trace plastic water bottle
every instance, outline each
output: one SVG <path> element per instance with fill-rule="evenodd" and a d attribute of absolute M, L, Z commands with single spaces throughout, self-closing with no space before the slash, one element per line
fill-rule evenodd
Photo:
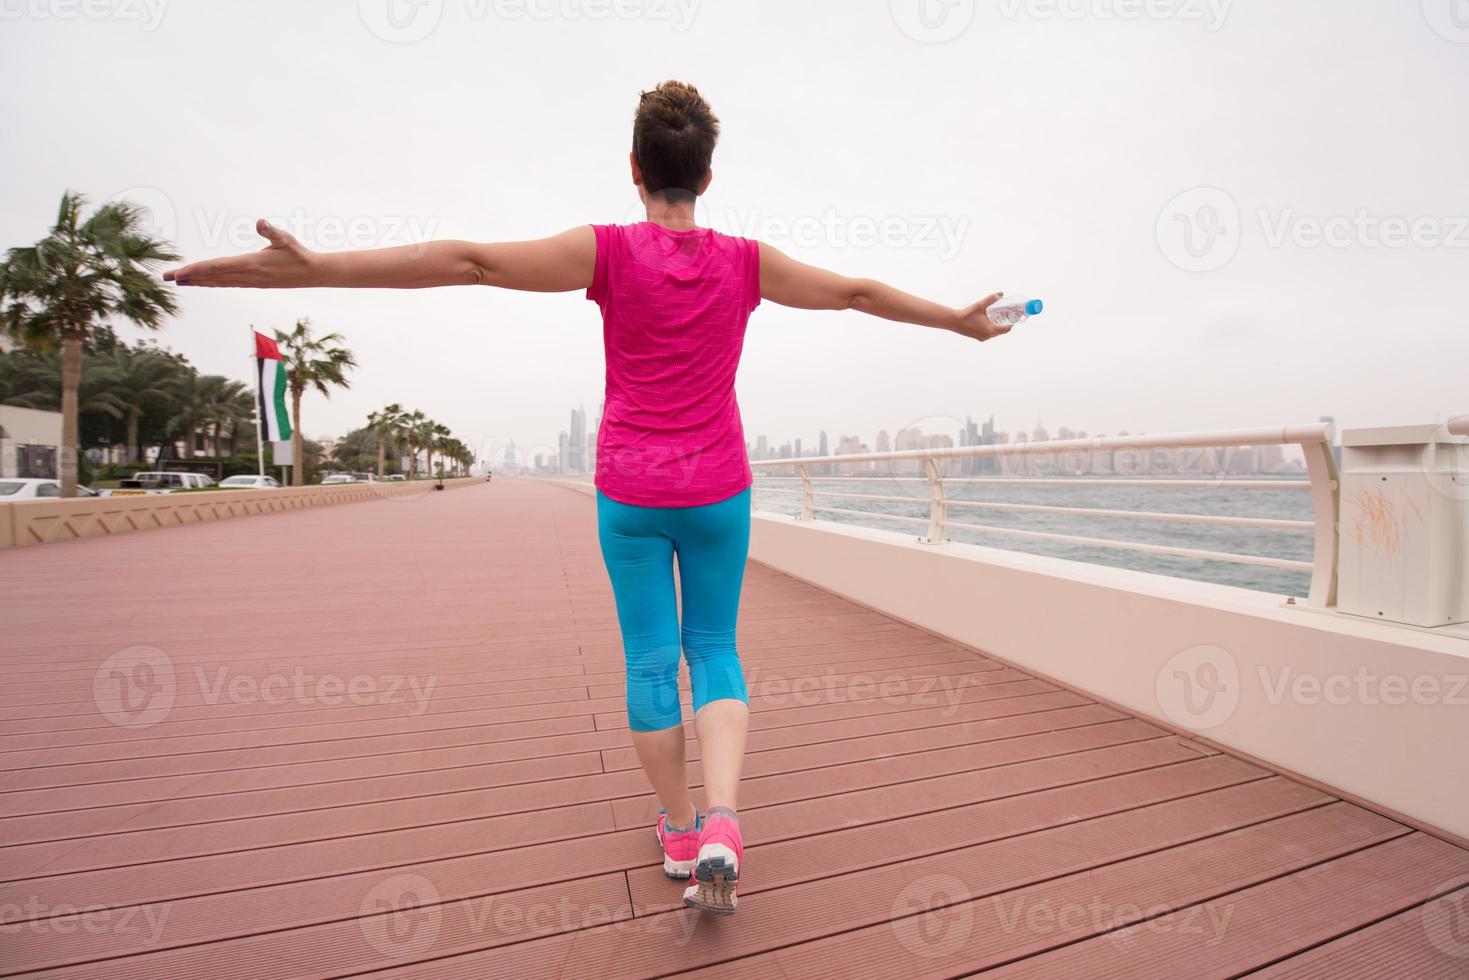
<path fill-rule="evenodd" d="M 1042 300 L 1006 296 L 990 306 L 987 312 L 990 319 L 996 326 L 1012 326 L 1041 313 L 1044 307 Z"/>

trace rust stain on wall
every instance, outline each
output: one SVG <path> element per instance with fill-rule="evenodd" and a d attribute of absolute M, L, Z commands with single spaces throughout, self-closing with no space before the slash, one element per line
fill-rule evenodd
<path fill-rule="evenodd" d="M 1348 500 L 1357 513 L 1348 535 L 1361 546 L 1395 556 L 1402 547 L 1403 530 L 1406 518 L 1384 490 L 1356 490 Z M 1418 508 L 1410 502 L 1416 512 Z"/>

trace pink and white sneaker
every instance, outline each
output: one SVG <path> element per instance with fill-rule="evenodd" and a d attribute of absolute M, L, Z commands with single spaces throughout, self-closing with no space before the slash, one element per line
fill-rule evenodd
<path fill-rule="evenodd" d="M 742 856 L 742 840 L 736 812 L 725 807 L 715 807 L 706 812 L 698 841 L 697 859 L 693 871 L 694 882 L 684 891 L 683 902 L 685 906 L 722 915 L 732 915 L 736 911 L 738 871 Z"/>
<path fill-rule="evenodd" d="M 664 854 L 663 871 L 669 878 L 686 879 L 690 877 L 696 863 L 699 847 L 701 822 L 696 809 L 693 824 L 683 830 L 668 826 L 666 810 L 660 809 L 656 827 L 657 837 Z"/>

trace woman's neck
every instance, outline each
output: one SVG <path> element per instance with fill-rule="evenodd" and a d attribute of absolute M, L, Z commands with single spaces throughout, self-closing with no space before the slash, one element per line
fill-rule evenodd
<path fill-rule="evenodd" d="M 645 196 L 644 202 L 648 221 L 672 230 L 684 231 L 696 229 L 695 208 L 696 197 L 686 191 L 674 193 L 665 191 Z"/>

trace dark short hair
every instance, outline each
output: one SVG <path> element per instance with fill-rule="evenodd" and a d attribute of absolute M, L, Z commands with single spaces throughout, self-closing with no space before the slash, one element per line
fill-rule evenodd
<path fill-rule="evenodd" d="M 711 166 L 712 155 L 719 133 L 719 122 L 708 103 L 693 85 L 671 80 L 642 93 L 634 121 L 633 138 L 633 153 L 642 174 L 644 187 L 649 193 L 678 188 L 697 195 Z"/>

